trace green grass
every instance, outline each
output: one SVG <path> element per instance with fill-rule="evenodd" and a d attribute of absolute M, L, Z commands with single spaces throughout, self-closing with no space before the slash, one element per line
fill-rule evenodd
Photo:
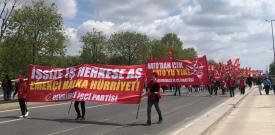
<path fill-rule="evenodd" d="M 16 99 L 12 99 L 8 101 L 0 100 L 0 104 L 12 103 L 17 102 L 19 101 Z"/>

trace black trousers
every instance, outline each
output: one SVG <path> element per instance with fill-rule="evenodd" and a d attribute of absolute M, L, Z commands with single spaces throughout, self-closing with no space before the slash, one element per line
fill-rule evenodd
<path fill-rule="evenodd" d="M 265 86 L 264 87 L 266 94 L 267 95 L 269 95 L 270 86 L 267 85 Z"/>
<path fill-rule="evenodd" d="M 147 121 L 151 122 L 151 109 L 153 105 L 154 105 L 157 112 L 159 116 L 159 120 L 162 120 L 162 116 L 161 111 L 159 107 L 159 100 L 149 100 L 148 98 L 147 112 Z"/>
<path fill-rule="evenodd" d="M 272 89 L 273 89 L 275 95 L 275 85 L 272 85 Z"/>
<path fill-rule="evenodd" d="M 85 101 L 75 101 L 74 104 L 75 110 L 77 114 L 77 116 L 81 117 L 85 117 Z M 80 113 L 79 104 L 80 102 L 81 108 L 82 116 Z"/>
<path fill-rule="evenodd" d="M 218 87 L 216 86 L 213 87 L 214 93 L 216 95 L 217 95 Z M 213 93 L 212 92 L 212 94 L 213 94 Z"/>
<path fill-rule="evenodd" d="M 226 89 L 224 88 L 222 88 L 222 95 L 225 95 Z"/>
<path fill-rule="evenodd" d="M 24 115 L 25 115 L 28 110 L 27 111 L 27 106 L 25 100 L 26 99 L 20 99 L 22 98 L 18 99 L 21 111 L 21 114 Z"/>
<path fill-rule="evenodd" d="M 240 90 L 241 94 L 245 94 L 245 88 L 240 88 Z"/>
<path fill-rule="evenodd" d="M 212 95 L 213 93 L 213 86 L 209 86 L 208 89 L 209 94 Z"/>
<path fill-rule="evenodd" d="M 175 86 L 175 91 L 174 95 L 176 96 L 177 91 L 178 92 L 180 97 L 180 86 Z"/>
<path fill-rule="evenodd" d="M 234 92 L 235 88 L 233 87 L 229 87 L 230 97 L 234 97 Z"/>

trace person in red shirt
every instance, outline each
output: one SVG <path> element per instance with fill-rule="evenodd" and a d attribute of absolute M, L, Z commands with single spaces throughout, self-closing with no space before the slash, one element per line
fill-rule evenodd
<path fill-rule="evenodd" d="M 239 81 L 239 88 L 241 92 L 241 94 L 245 94 L 245 80 L 242 76 Z"/>
<path fill-rule="evenodd" d="M 235 79 L 231 76 L 230 75 L 227 81 L 227 86 L 229 90 L 230 94 L 230 97 L 234 97 L 234 92 L 236 84 Z"/>
<path fill-rule="evenodd" d="M 18 99 L 21 111 L 21 112 L 22 116 L 21 114 L 20 118 L 24 118 L 28 116 L 29 114 L 26 103 L 27 93 L 27 85 L 23 78 L 23 75 L 21 74 L 19 74 L 18 79 L 17 86 L 13 95 L 13 99 L 17 93 L 18 95 Z"/>
<path fill-rule="evenodd" d="M 147 114 L 147 125 L 151 125 L 151 109 L 153 105 L 154 105 L 159 116 L 159 120 L 158 123 L 161 123 L 163 119 L 162 116 L 161 111 L 159 107 L 159 101 L 161 97 L 160 92 L 160 85 L 158 81 L 156 79 L 157 75 L 158 74 L 154 73 L 152 75 L 152 80 L 148 83 L 147 88 L 148 97 Z"/>

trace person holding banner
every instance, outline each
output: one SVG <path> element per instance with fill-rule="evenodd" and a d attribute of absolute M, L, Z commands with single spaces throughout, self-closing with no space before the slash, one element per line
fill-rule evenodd
<path fill-rule="evenodd" d="M 160 85 L 158 81 L 156 80 L 157 74 L 158 73 L 153 72 L 152 75 L 152 80 L 148 83 L 147 87 L 148 97 L 147 116 L 147 125 L 151 125 L 151 109 L 153 105 L 154 105 L 159 116 L 159 120 L 158 123 L 161 123 L 163 119 L 162 116 L 161 111 L 159 107 L 159 101 L 161 97 L 160 92 Z"/>
<path fill-rule="evenodd" d="M 85 111 L 86 113 L 85 105 L 85 101 L 75 101 L 74 104 L 75 110 L 77 114 L 77 116 L 75 120 L 85 120 Z M 80 114 L 79 103 L 81 107 L 81 112 Z"/>
<path fill-rule="evenodd" d="M 19 73 L 17 86 L 13 95 L 13 99 L 18 92 L 18 99 L 21 111 L 21 113 L 22 115 L 18 117 L 23 118 L 24 118 L 28 116 L 29 114 L 26 103 L 27 93 L 27 85 L 23 78 L 23 76 L 24 75 L 20 74 Z"/>

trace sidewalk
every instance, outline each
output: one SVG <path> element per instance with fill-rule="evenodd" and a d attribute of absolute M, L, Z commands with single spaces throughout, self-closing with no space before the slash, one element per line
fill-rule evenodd
<path fill-rule="evenodd" d="M 275 96 L 273 92 L 274 91 L 270 91 L 270 95 L 259 95 L 258 90 L 259 89 L 254 89 L 245 99 L 224 118 L 214 128 L 212 133 L 209 134 L 214 135 L 274 135 L 275 133 Z"/>

